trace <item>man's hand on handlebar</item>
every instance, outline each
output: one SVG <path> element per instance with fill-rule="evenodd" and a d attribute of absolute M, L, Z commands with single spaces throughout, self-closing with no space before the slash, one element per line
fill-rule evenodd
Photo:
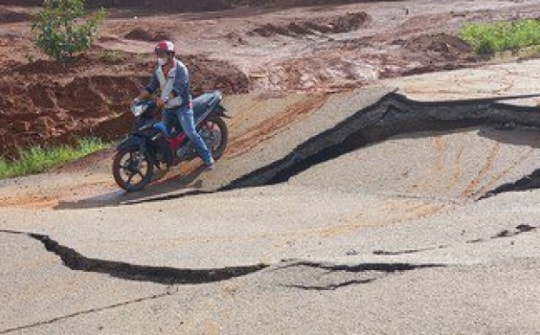
<path fill-rule="evenodd" d="M 158 108 L 163 108 L 166 102 L 166 100 L 165 102 L 162 98 L 158 97 L 157 99 L 156 97 L 156 104 Z"/>

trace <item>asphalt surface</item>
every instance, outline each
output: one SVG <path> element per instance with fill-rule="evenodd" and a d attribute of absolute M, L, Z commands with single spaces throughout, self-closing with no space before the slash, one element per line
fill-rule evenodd
<path fill-rule="evenodd" d="M 1 284 L 0 334 L 147 334 L 151 333 L 190 334 L 540 334 L 540 255 L 539 190 L 503 193 L 480 199 L 498 186 L 515 181 L 536 171 L 539 154 L 537 128 L 517 127 L 502 130 L 486 125 L 450 130 L 410 133 L 375 142 L 306 168 L 284 183 L 209 193 L 233 180 L 282 159 L 304 143 L 371 105 L 396 86 L 412 98 L 433 97 L 456 86 L 456 96 L 468 98 L 485 84 L 484 71 L 489 71 L 492 84 L 530 74 L 528 87 L 507 85 L 508 90 L 478 93 L 488 95 L 535 93 L 534 76 L 540 62 L 524 62 L 525 70 L 514 63 L 503 70 L 482 69 L 457 76 L 455 72 L 406 78 L 377 87 L 326 97 L 313 110 L 278 132 L 258 133 L 265 139 L 253 147 L 236 146 L 238 151 L 218 163 L 218 170 L 197 175 L 184 190 L 172 190 L 171 181 L 133 199 L 115 191 L 50 207 L 28 208 L 5 206 L 0 210 Z M 3 192 L 14 185 L 30 185 L 24 180 L 5 182 Z M 230 106 L 246 104 L 245 97 L 230 101 Z M 281 114 L 278 107 L 272 112 L 261 119 Z M 182 195 L 197 189 L 199 195 Z M 273 102 L 288 105 L 278 98 Z M 452 78 L 460 78 L 459 86 Z"/>

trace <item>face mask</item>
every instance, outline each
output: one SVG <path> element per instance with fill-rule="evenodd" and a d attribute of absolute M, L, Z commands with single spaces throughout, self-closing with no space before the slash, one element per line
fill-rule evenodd
<path fill-rule="evenodd" d="M 168 63 L 168 59 L 166 58 L 158 58 L 157 61 L 160 66 L 162 66 Z"/>

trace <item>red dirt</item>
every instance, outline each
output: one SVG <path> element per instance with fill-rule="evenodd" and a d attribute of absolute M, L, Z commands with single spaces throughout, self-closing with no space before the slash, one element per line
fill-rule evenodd
<path fill-rule="evenodd" d="M 156 42 L 162 40 L 169 40 L 172 38 L 166 32 L 160 31 L 153 32 L 142 28 L 136 28 L 128 33 L 124 36 L 126 39 L 146 41 L 152 42 Z"/>
<path fill-rule="evenodd" d="M 31 16 L 28 12 L 20 10 L 13 9 L 2 7 L 0 7 L 0 22 L 5 23 L 11 23 L 25 21 L 30 20 Z"/>
<path fill-rule="evenodd" d="M 269 37 L 275 35 L 281 35 L 294 37 L 304 35 L 313 35 L 319 33 L 335 33 L 343 33 L 359 29 L 367 24 L 371 19 L 367 13 L 363 12 L 356 13 L 348 13 L 344 15 L 329 17 L 316 18 L 309 20 L 289 22 L 289 23 L 282 25 L 276 25 L 269 23 L 254 29 L 247 34 L 256 34 L 265 37 Z"/>
<path fill-rule="evenodd" d="M 126 65 L 116 65 L 112 62 L 103 59 L 98 51 L 81 58 L 71 67 L 67 69 L 60 63 L 46 60 L 38 60 L 32 63 L 9 64 L 1 73 L 0 86 L 0 130 L 3 140 L 0 144 L 0 151 L 7 157 L 13 157 L 20 148 L 38 144 L 58 144 L 72 141 L 76 136 L 87 135 L 97 136 L 107 139 L 123 137 L 130 130 L 131 116 L 127 111 L 131 100 L 149 80 L 150 69 L 154 63 L 137 61 L 135 55 L 124 55 L 128 60 Z M 225 62 L 210 60 L 202 56 L 187 56 L 182 58 L 192 71 L 193 92 L 199 94 L 205 90 L 220 89 L 226 94 L 247 92 L 248 88 L 247 76 Z"/>
<path fill-rule="evenodd" d="M 230 139 L 230 144 L 226 154 L 229 157 L 239 156 L 255 147 L 266 140 L 275 136 L 286 126 L 289 127 L 295 123 L 299 122 L 306 117 L 308 113 L 322 106 L 327 100 L 327 94 L 321 93 L 310 95 L 309 99 L 303 100 L 289 107 L 282 112 L 277 114 L 260 124 L 244 133 Z"/>
<path fill-rule="evenodd" d="M 241 7 L 266 7 L 264 8 L 303 6 L 345 4 L 371 2 L 378 2 L 375 0 L 200 0 L 196 1 L 188 0 L 177 0 L 173 1 L 167 0 L 86 0 L 86 6 L 91 7 L 120 8 L 125 7 L 131 8 L 135 7 L 150 8 L 167 8 L 167 10 L 171 10 L 183 12 L 196 12 L 219 11 Z M 44 0 L 2 0 L 0 4 L 6 5 L 29 6 L 40 6 Z"/>

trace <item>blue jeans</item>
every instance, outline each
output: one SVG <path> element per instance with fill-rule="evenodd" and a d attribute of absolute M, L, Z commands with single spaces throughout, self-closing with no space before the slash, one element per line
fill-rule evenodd
<path fill-rule="evenodd" d="M 170 118 L 175 115 L 179 121 L 182 128 L 188 138 L 193 144 L 196 150 L 199 155 L 203 160 L 206 165 L 213 163 L 213 159 L 211 153 L 208 148 L 206 144 L 197 131 L 195 126 L 194 115 L 193 109 L 186 106 L 182 106 L 177 108 L 164 110 L 164 122 L 168 130 L 172 123 Z"/>

